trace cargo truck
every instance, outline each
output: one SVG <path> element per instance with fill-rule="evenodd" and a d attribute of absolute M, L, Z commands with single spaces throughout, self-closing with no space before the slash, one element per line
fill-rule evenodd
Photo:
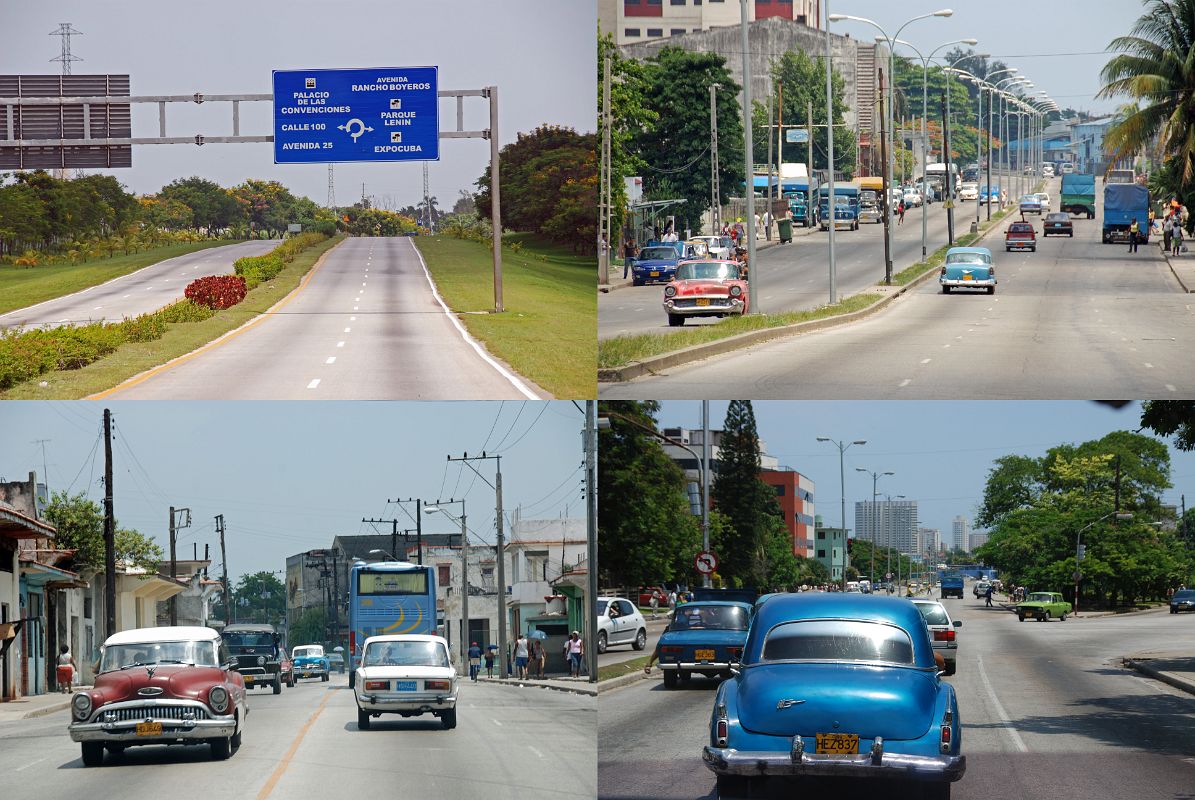
<path fill-rule="evenodd" d="M 1060 210 L 1075 215 L 1086 215 L 1088 219 L 1093 219 L 1095 212 L 1095 180 L 1093 175 L 1076 173 L 1062 175 L 1062 180 L 1060 196 Z"/>
<path fill-rule="evenodd" d="M 1138 226 L 1138 243 L 1148 243 L 1149 227 L 1149 193 L 1145 186 L 1138 184 L 1109 183 L 1104 186 L 1102 243 L 1128 242 L 1131 223 L 1136 220 Z"/>
<path fill-rule="evenodd" d="M 940 591 L 940 596 L 942 600 L 952 596 L 962 600 L 964 582 L 962 574 L 955 571 L 939 571 Z"/>

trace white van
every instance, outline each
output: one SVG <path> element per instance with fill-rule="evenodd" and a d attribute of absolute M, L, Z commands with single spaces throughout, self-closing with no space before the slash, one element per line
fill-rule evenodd
<path fill-rule="evenodd" d="M 1061 174 L 1071 174 L 1075 172 L 1074 165 L 1068 162 L 1065 162 L 1061 164 L 1060 170 Z"/>

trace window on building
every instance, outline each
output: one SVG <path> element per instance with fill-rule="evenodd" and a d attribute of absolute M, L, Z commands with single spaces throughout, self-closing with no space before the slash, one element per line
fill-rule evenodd
<path fill-rule="evenodd" d="M 680 35 L 686 33 L 686 30 L 682 28 L 671 28 L 670 31 L 670 36 Z"/>
<path fill-rule="evenodd" d="M 825 538 L 825 531 L 821 530 L 818 530 L 816 538 L 819 540 L 824 540 Z"/>
<path fill-rule="evenodd" d="M 527 572 L 526 580 L 535 581 L 547 581 L 548 577 L 547 573 L 548 567 L 548 553 L 545 551 L 530 551 L 526 553 Z"/>
<path fill-rule="evenodd" d="M 785 485 L 777 485 L 773 487 L 776 496 L 785 496 Z"/>
<path fill-rule="evenodd" d="M 662 0 L 646 0 L 646 4 L 650 6 L 658 6 L 662 5 Z"/>
<path fill-rule="evenodd" d="M 629 37 L 627 38 L 640 37 L 641 35 L 641 29 L 637 28 L 624 28 L 624 36 Z"/>
<path fill-rule="evenodd" d="M 451 583 L 451 565 L 446 564 L 438 565 L 438 582 L 443 586 L 449 586 Z"/>
<path fill-rule="evenodd" d="M 646 36 L 650 38 L 653 37 L 663 37 L 663 30 L 660 28 L 648 28 L 646 32 Z"/>
<path fill-rule="evenodd" d="M 678 6 L 682 6 L 686 4 L 686 0 L 670 0 L 671 5 Z"/>
<path fill-rule="evenodd" d="M 817 557 L 820 558 L 825 558 L 826 556 L 826 551 L 823 549 L 819 549 L 817 552 Z"/>

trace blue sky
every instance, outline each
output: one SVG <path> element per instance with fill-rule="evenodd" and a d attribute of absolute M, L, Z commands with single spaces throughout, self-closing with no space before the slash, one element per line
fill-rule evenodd
<path fill-rule="evenodd" d="M 502 455 L 504 507 L 508 519 L 521 504 L 524 518 L 584 517 L 581 431 L 584 416 L 572 402 L 320 402 L 113 402 L 115 512 L 119 523 L 153 536 L 165 548 L 170 505 L 191 508 L 192 528 L 179 532 L 179 557 L 190 557 L 195 542 L 202 558 L 204 544 L 211 544 L 214 570 L 220 557 L 213 516 L 224 514 L 230 578 L 261 570 L 283 570 L 287 555 L 330 545 L 334 535 L 375 532 L 361 518 L 400 518 L 399 529 L 415 527 L 413 519 L 386 499 L 464 497 L 472 540 L 494 541 L 494 492 L 462 465 L 446 463 L 446 456 L 488 452 Z M 98 503 L 103 499 L 102 405 L 88 402 L 12 401 L 0 405 L 0 478 L 23 481 L 31 470 L 43 475 L 43 446 L 51 490 L 82 491 Z M 441 513 L 424 517 L 424 532 L 456 532 L 460 528 Z M 477 467 L 493 482 L 493 461 Z M 387 523 L 378 532 L 391 533 Z"/>
<path fill-rule="evenodd" d="M 986 478 L 994 460 L 1007 453 L 1038 457 L 1053 445 L 1097 439 L 1114 430 L 1136 430 L 1140 425 L 1140 406 L 1136 403 L 1118 410 L 1092 402 L 1052 401 L 853 401 L 831 402 L 799 401 L 755 401 L 753 405 L 766 452 L 816 481 L 816 511 L 828 526 L 840 523 L 839 453 L 835 445 L 815 441 L 820 436 L 843 441 L 866 440 L 867 444 L 847 449 L 845 459 L 847 526 L 853 528 L 854 502 L 871 499 L 872 479 L 855 468 L 896 474 L 879 479 L 879 494 L 903 495 L 918 502 L 921 526 L 939 528 L 949 537 L 953 517 L 961 514 L 972 518 L 981 501 Z M 1173 488 L 1165 494 L 1166 501 L 1176 504 L 1185 489 L 1189 505 L 1195 505 L 1195 453 L 1185 453 L 1170 446 Z M 664 401 L 660 417 L 661 425 L 701 428 L 701 404 L 697 401 Z M 710 402 L 710 427 L 721 429 L 728 403 Z"/>

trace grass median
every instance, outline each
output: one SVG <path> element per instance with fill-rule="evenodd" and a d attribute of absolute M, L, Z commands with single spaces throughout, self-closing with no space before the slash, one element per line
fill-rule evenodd
<path fill-rule="evenodd" d="M 492 250 L 485 244 L 442 236 L 420 237 L 415 240 L 445 302 L 459 315 L 464 325 L 493 354 L 555 396 L 563 398 L 591 398 L 596 394 L 595 353 L 597 308 L 594 290 L 596 262 L 593 256 L 577 255 L 570 250 L 526 235 L 505 235 L 502 254 L 504 314 L 485 313 L 493 309 Z"/>
<path fill-rule="evenodd" d="M 617 368 L 651 357 L 753 331 L 780 328 L 797 323 L 819 320 L 860 310 L 881 299 L 881 294 L 866 293 L 845 298 L 837 303 L 808 310 L 782 313 L 739 316 L 725 319 L 715 324 L 686 328 L 673 333 L 658 333 L 617 336 L 598 342 L 598 368 Z"/>
<path fill-rule="evenodd" d="M 19 267 L 11 265 L 0 265 L 0 314 L 67 295 L 114 279 L 167 259 L 206 249 L 234 244 L 243 240 L 208 240 L 200 242 L 174 244 L 128 255 L 119 255 L 77 264 L 58 264 L 34 267 Z"/>
<path fill-rule="evenodd" d="M 234 329 L 267 310 L 296 287 L 303 277 L 323 254 L 344 237 L 334 237 L 302 251 L 274 278 L 261 284 L 248 294 L 243 302 L 200 321 L 168 324 L 166 332 L 159 338 L 151 341 L 129 342 L 121 345 L 112 353 L 79 369 L 50 371 L 0 393 L 0 399 L 80 399 L 108 389 L 135 375 L 192 351 Z"/>
<path fill-rule="evenodd" d="M 976 243 L 1008 216 L 1019 209 L 1011 206 L 993 214 L 991 220 L 982 222 L 979 227 L 978 234 L 967 233 L 957 236 L 953 245 L 943 245 L 932 253 L 925 261 L 916 263 L 893 275 L 893 285 L 903 286 L 912 282 L 929 271 L 940 268 L 944 262 L 947 251 L 952 247 L 968 247 Z"/>
<path fill-rule="evenodd" d="M 642 656 L 626 661 L 598 667 L 598 682 L 626 675 L 634 672 L 641 673 L 643 669 L 646 665 L 650 656 Z"/>

